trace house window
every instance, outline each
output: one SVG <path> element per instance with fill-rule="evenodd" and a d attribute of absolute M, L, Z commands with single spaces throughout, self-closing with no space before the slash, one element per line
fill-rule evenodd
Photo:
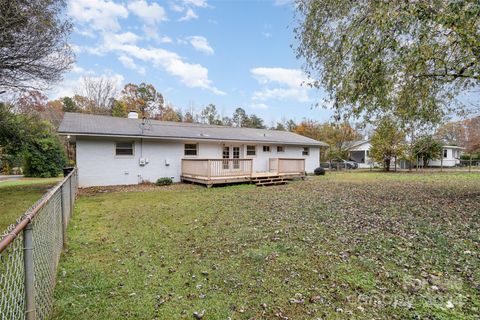
<path fill-rule="evenodd" d="M 446 158 L 447 158 L 448 153 L 447 149 L 444 149 L 443 152 L 443 157 Z"/>
<path fill-rule="evenodd" d="M 285 150 L 284 146 L 277 146 L 277 153 L 280 153 L 285 151 Z"/>
<path fill-rule="evenodd" d="M 118 156 L 128 156 L 133 155 L 133 143 L 131 142 L 117 142 L 116 145 L 115 150 L 115 154 Z"/>
<path fill-rule="evenodd" d="M 246 150 L 247 157 L 248 156 L 255 156 L 256 154 L 256 147 L 253 145 L 247 145 Z"/>
<path fill-rule="evenodd" d="M 264 145 L 263 148 L 263 152 L 270 152 L 270 146 Z"/>
<path fill-rule="evenodd" d="M 223 160 L 222 162 L 223 166 L 222 164 L 223 169 L 227 170 L 229 167 L 229 160 L 228 160 L 230 157 L 230 147 L 228 146 L 224 146 L 222 152 L 222 158 L 226 160 Z"/>
<path fill-rule="evenodd" d="M 308 156 L 309 154 L 309 147 L 303 147 L 302 155 L 304 156 Z"/>
<path fill-rule="evenodd" d="M 196 156 L 198 151 L 198 144 L 185 144 L 184 155 L 187 156 Z"/>

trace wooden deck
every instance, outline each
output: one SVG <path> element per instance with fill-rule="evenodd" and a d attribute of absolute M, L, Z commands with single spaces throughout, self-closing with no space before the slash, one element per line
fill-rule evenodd
<path fill-rule="evenodd" d="M 272 158 L 269 162 L 269 171 L 265 172 L 254 172 L 253 169 L 252 159 L 182 159 L 182 174 L 181 179 L 184 181 L 206 185 L 208 187 L 218 184 L 229 184 L 247 182 L 256 184 L 258 186 L 284 184 L 292 179 L 305 177 L 305 159 Z"/>

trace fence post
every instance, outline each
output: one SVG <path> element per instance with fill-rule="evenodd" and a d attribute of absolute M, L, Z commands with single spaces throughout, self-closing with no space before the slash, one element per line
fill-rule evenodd
<path fill-rule="evenodd" d="M 69 179 L 69 183 L 70 189 L 69 187 L 70 197 L 69 195 L 70 201 L 69 215 L 71 218 L 73 210 L 73 206 L 72 189 L 72 175 L 70 175 Z"/>
<path fill-rule="evenodd" d="M 60 190 L 61 198 L 60 196 L 61 202 L 61 209 L 62 227 L 62 237 L 63 247 L 65 247 L 66 239 L 66 233 L 67 219 L 65 216 L 65 211 L 64 207 L 65 203 L 64 196 L 64 190 L 63 183 L 61 187 L 60 186 Z"/>
<path fill-rule="evenodd" d="M 24 284 L 25 288 L 25 320 L 33 320 L 36 318 L 35 309 L 35 298 L 34 275 L 33 252 L 33 229 L 32 224 L 33 223 L 29 222 L 23 231 L 24 253 L 24 264 L 25 280 Z"/>

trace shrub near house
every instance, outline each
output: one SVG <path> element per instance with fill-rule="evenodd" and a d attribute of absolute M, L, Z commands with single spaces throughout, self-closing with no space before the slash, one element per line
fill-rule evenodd
<path fill-rule="evenodd" d="M 48 135 L 45 137 L 34 141 L 26 146 L 24 158 L 24 175 L 28 177 L 41 177 L 45 178 L 58 176 L 62 172 L 62 168 L 65 166 L 66 162 L 65 154 L 62 146 L 58 138 L 52 135 Z"/>

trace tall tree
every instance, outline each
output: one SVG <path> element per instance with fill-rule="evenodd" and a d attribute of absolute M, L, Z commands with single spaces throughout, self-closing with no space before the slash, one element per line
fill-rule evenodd
<path fill-rule="evenodd" d="M 441 125 L 436 131 L 434 137 L 438 140 L 448 144 L 463 146 L 465 146 L 466 141 L 466 130 L 464 121 L 457 121 L 453 122 L 448 122 Z"/>
<path fill-rule="evenodd" d="M 77 89 L 77 95 L 85 98 L 83 101 L 83 111 L 88 113 L 99 114 L 111 114 L 112 102 L 117 93 L 117 82 L 113 79 L 105 77 L 83 77 L 81 81 L 80 85 Z"/>
<path fill-rule="evenodd" d="M 23 161 L 25 165 L 25 174 L 37 176 L 55 176 L 60 172 L 62 167 L 65 163 L 64 151 L 52 125 L 46 121 L 42 121 L 38 116 L 30 114 L 18 113 L 13 112 L 13 107 L 0 102 L 0 159 L 3 165 L 7 164 L 7 168 L 16 165 L 21 165 Z"/>
<path fill-rule="evenodd" d="M 23 93 L 15 104 L 17 111 L 24 114 L 34 115 L 38 115 L 46 109 L 48 101 L 48 97 L 41 92 L 36 90 L 28 90 Z"/>
<path fill-rule="evenodd" d="M 442 143 L 436 140 L 430 135 L 426 135 L 416 140 L 413 146 L 414 154 L 418 159 L 423 161 L 423 166 L 428 166 L 429 161 L 435 159 L 439 159 L 442 155 Z"/>
<path fill-rule="evenodd" d="M 239 107 L 240 108 L 236 108 L 233 114 L 232 119 L 232 124 L 233 126 L 242 127 L 245 125 L 245 122 L 247 118 L 247 116 L 246 112 L 243 108 Z"/>
<path fill-rule="evenodd" d="M 182 121 L 188 123 L 193 123 L 194 121 L 194 116 L 192 112 L 191 111 L 187 111 L 184 115 Z"/>
<path fill-rule="evenodd" d="M 72 28 L 70 21 L 63 14 L 66 4 L 64 0 L 0 0 L 0 91 L 26 89 L 42 89 L 61 79 L 63 72 L 69 69 L 74 60 L 73 52 L 68 43 L 68 36 Z"/>
<path fill-rule="evenodd" d="M 409 124 L 412 119 L 429 123 L 438 123 L 445 113 L 449 112 L 454 98 L 465 90 L 480 85 L 480 2 L 476 0 L 454 1 L 435 0 L 429 1 L 364 1 L 296 0 L 298 23 L 295 31 L 298 42 L 297 54 L 306 61 L 306 72 L 311 78 L 311 86 L 326 88 L 338 114 L 364 116 L 366 120 L 382 116 L 385 112 L 392 113 L 400 120 L 399 125 Z"/>
<path fill-rule="evenodd" d="M 214 104 L 210 104 L 203 108 L 200 114 L 201 122 L 204 123 L 212 125 L 222 125 L 222 122 L 217 112 L 216 106 Z"/>
<path fill-rule="evenodd" d="M 466 133 L 467 139 L 465 143 L 465 145 L 466 151 L 471 153 L 476 152 L 480 152 L 480 116 L 479 116 L 471 118 L 465 121 L 466 129 Z"/>
<path fill-rule="evenodd" d="M 78 109 L 74 101 L 71 97 L 65 97 L 62 99 L 63 103 L 63 111 L 66 112 L 77 112 L 78 110 Z"/>
<path fill-rule="evenodd" d="M 375 131 L 370 141 L 372 146 L 370 150 L 370 156 L 377 162 L 382 163 L 385 170 L 389 171 L 392 160 L 395 160 L 403 155 L 405 148 L 405 135 L 398 127 L 397 123 L 387 116 L 379 121 L 379 124 Z"/>
<path fill-rule="evenodd" d="M 329 146 L 329 148 L 326 154 L 326 158 L 330 159 L 334 157 L 347 158 L 348 153 L 344 144 L 349 141 L 358 140 L 360 137 L 356 130 L 347 122 L 335 123 L 322 123 L 312 120 L 305 119 L 297 125 L 294 130 L 295 133 L 309 137 L 313 139 L 326 142 Z"/>
<path fill-rule="evenodd" d="M 25 91 L 15 103 L 15 110 L 20 113 L 36 117 L 49 122 L 57 129 L 63 117 L 63 102 L 60 100 L 53 100 L 49 101 L 47 96 L 40 92 L 36 90 L 28 90 L 30 91 Z"/>
<path fill-rule="evenodd" d="M 290 119 L 291 120 L 286 121 L 285 126 L 287 130 L 287 131 L 292 132 L 296 129 L 297 125 L 294 120 Z"/>
<path fill-rule="evenodd" d="M 243 125 L 245 127 L 251 128 L 264 129 L 265 127 L 264 122 L 263 124 L 263 119 L 254 114 L 250 114 L 252 115 L 247 116 Z"/>
<path fill-rule="evenodd" d="M 125 118 L 127 117 L 127 113 L 126 106 L 125 102 L 120 100 L 114 100 L 112 110 L 111 109 L 112 116 L 117 117 L 121 117 Z"/>
<path fill-rule="evenodd" d="M 162 117 L 158 120 L 166 121 L 177 122 L 181 122 L 182 118 L 181 112 L 177 110 L 172 106 L 171 105 L 167 105 L 167 106 L 163 108 Z"/>
<path fill-rule="evenodd" d="M 162 117 L 162 114 L 164 106 L 164 99 L 162 94 L 156 90 L 154 86 L 150 84 L 142 83 L 139 85 L 128 83 L 122 91 L 122 98 L 125 102 L 128 110 L 126 111 L 135 110 L 140 113 L 142 117 L 153 118 L 156 116 Z"/>

